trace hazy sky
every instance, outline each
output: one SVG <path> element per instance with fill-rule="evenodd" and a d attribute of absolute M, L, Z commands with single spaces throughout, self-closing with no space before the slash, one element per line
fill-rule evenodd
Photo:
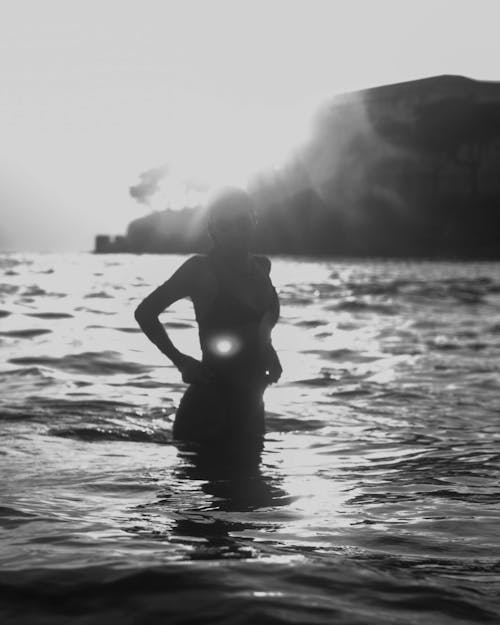
<path fill-rule="evenodd" d="M 92 250 L 95 233 L 123 234 L 129 220 L 149 212 L 130 197 L 128 190 L 145 170 L 169 163 L 175 180 L 196 177 L 212 185 L 243 183 L 252 172 L 279 162 L 305 136 L 312 113 L 335 93 L 450 72 L 488 80 L 500 80 L 499 2 L 495 0 L 229 0 L 0 0 L 0 250 Z M 179 200 L 174 186 L 171 191 L 174 204 Z"/>

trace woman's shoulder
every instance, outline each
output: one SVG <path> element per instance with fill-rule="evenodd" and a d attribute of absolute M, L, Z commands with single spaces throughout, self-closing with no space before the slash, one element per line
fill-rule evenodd
<path fill-rule="evenodd" d="M 195 278 L 196 282 L 205 283 L 212 275 L 212 269 L 210 264 L 208 255 L 204 254 L 193 254 L 185 261 L 184 265 L 189 268 L 191 275 Z"/>
<path fill-rule="evenodd" d="M 259 265 L 265 269 L 266 273 L 270 274 L 271 265 L 271 261 L 267 256 L 259 254 L 253 254 L 252 257 Z"/>

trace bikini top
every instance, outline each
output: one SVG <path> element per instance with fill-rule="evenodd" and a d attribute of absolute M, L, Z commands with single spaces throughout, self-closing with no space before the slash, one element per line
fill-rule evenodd
<path fill-rule="evenodd" d="M 200 329 L 200 335 L 209 329 L 217 329 L 230 330 L 237 327 L 252 324 L 258 324 L 267 310 L 267 308 L 262 311 L 258 311 L 234 295 L 228 290 L 220 276 L 216 263 L 210 252 L 207 257 L 214 273 L 218 279 L 219 288 L 210 309 L 198 322 Z M 271 285 L 275 298 L 278 298 L 275 288 Z"/>

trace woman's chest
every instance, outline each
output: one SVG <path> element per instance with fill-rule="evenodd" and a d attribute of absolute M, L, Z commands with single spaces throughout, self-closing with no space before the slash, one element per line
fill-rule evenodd
<path fill-rule="evenodd" d="M 193 304 L 197 321 L 206 317 L 214 306 L 220 307 L 226 304 L 230 307 L 245 309 L 257 313 L 262 313 L 270 307 L 273 301 L 274 289 L 270 277 L 263 271 L 258 269 L 248 276 L 231 276 L 229 272 L 225 275 L 215 275 L 211 272 L 207 272 L 192 296 Z"/>

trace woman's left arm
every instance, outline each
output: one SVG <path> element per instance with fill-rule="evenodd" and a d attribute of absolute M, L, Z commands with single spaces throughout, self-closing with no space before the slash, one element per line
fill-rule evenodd
<path fill-rule="evenodd" d="M 271 333 L 273 328 L 276 324 L 280 316 L 280 304 L 278 295 L 275 288 L 270 279 L 271 261 L 267 256 L 260 256 L 259 259 L 263 266 L 273 292 L 272 298 L 272 302 L 263 315 L 260 324 L 260 336 L 262 345 L 266 345 L 271 344 Z"/>
<path fill-rule="evenodd" d="M 262 339 L 263 359 L 267 372 L 267 379 L 268 383 L 273 383 L 278 381 L 282 374 L 282 367 L 277 353 L 272 343 L 271 336 L 271 332 L 279 317 L 279 300 L 276 294 L 274 305 L 264 314 L 261 323 L 261 331 L 263 335 Z"/>
<path fill-rule="evenodd" d="M 271 335 L 272 330 L 276 324 L 280 316 L 280 304 L 278 295 L 275 288 L 271 283 L 273 293 L 272 302 L 269 307 L 264 313 L 259 326 L 261 345 L 263 350 L 264 360 L 267 370 L 267 379 L 269 383 L 277 382 L 281 376 L 282 372 L 282 368 L 277 354 L 272 344 Z M 268 275 L 270 271 L 271 261 L 265 257 L 266 259 L 266 267 Z"/>
<path fill-rule="evenodd" d="M 271 333 L 280 316 L 280 307 L 279 298 L 274 287 L 273 288 L 273 302 L 263 315 L 261 322 L 261 335 L 265 344 L 271 344 Z"/>

